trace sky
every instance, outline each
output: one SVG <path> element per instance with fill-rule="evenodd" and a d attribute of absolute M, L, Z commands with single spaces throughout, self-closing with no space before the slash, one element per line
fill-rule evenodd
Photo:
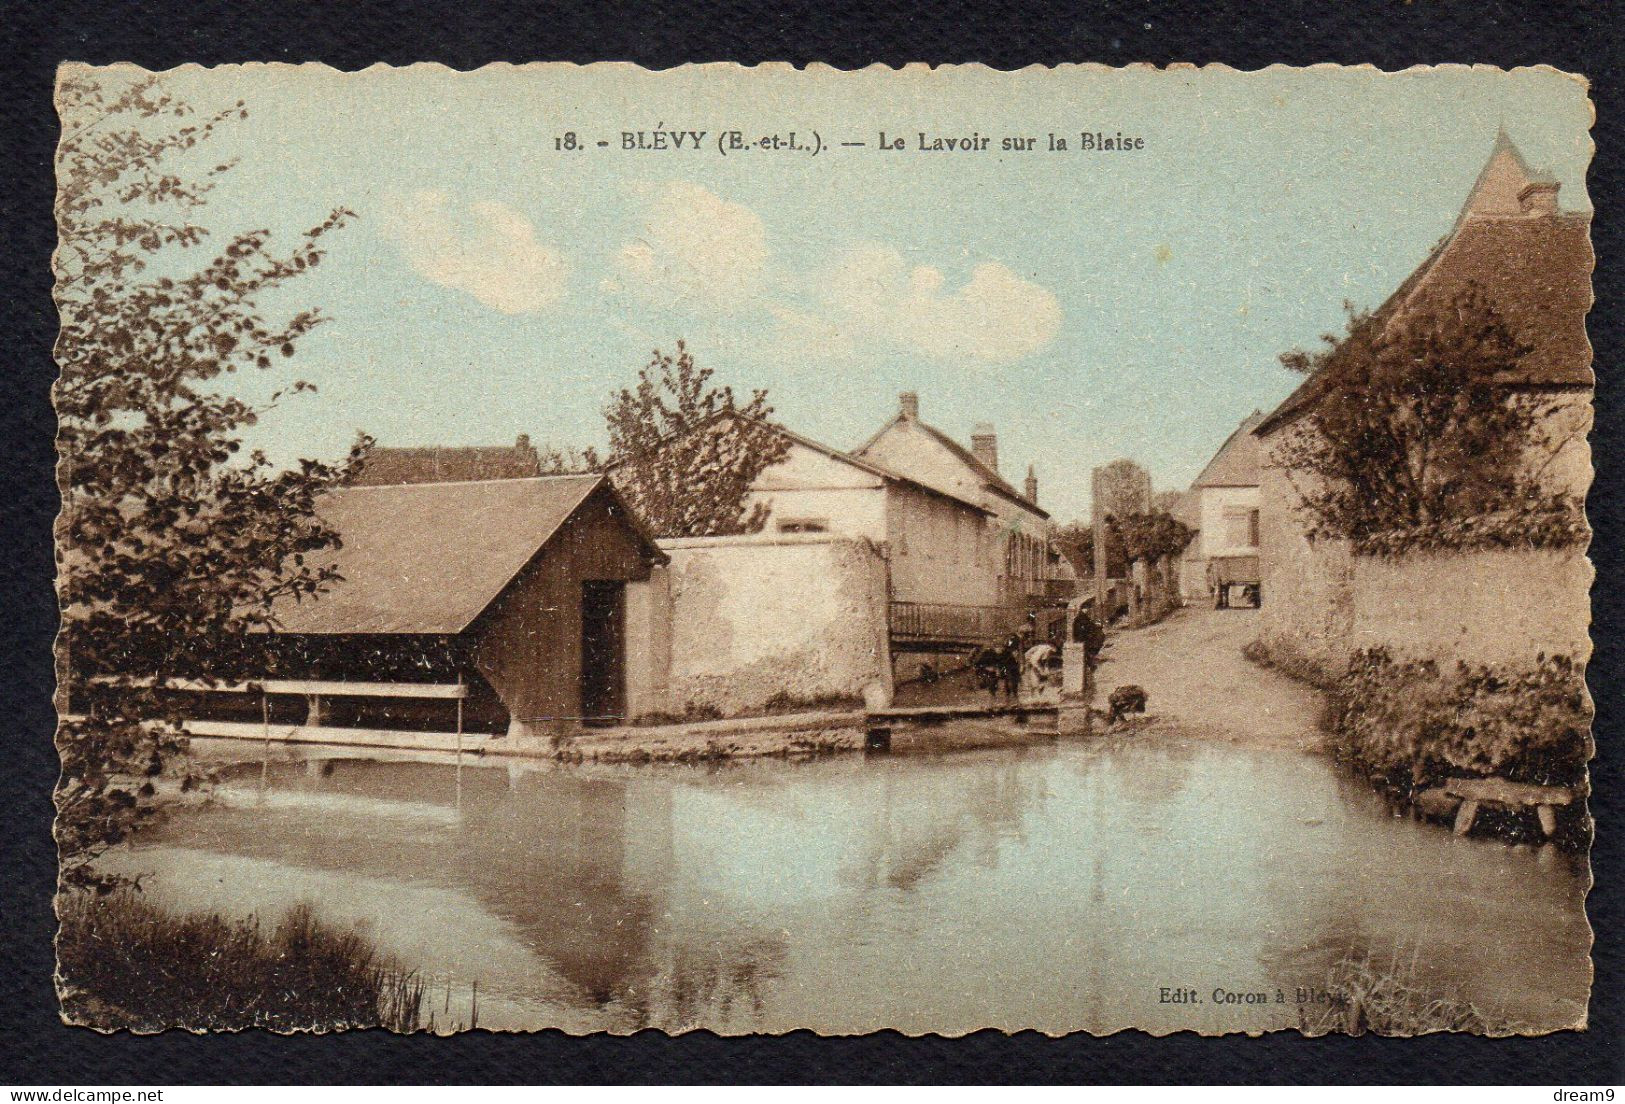
<path fill-rule="evenodd" d="M 257 227 L 286 243 L 338 206 L 356 212 L 318 268 L 264 301 L 272 316 L 318 305 L 329 319 L 269 375 L 233 384 L 255 399 L 298 377 L 318 390 L 280 403 L 252 438 L 278 458 L 339 456 L 359 429 L 386 445 L 508 444 L 522 433 L 555 447 L 603 444 L 602 407 L 651 357 L 684 339 L 700 363 L 740 391 L 765 387 L 782 423 L 829 446 L 855 448 L 896 412 L 899 391 L 919 393 L 922 418 L 964 441 L 982 420 L 996 427 L 1003 474 L 1015 482 L 1034 465 L 1042 502 L 1059 521 L 1087 515 L 1090 468 L 1126 456 L 1149 468 L 1157 490 L 1185 488 L 1244 416 L 1279 403 L 1296 382 L 1277 357 L 1341 327 L 1345 304 L 1376 306 L 1447 232 L 1503 125 L 1528 161 L 1560 179 L 1562 206 L 1584 211 L 1592 113 L 1583 83 L 1548 69 L 1441 68 L 1392 74 L 1331 67 L 1262 70 L 1069 67 L 1003 73 L 978 67 L 886 69 L 696 66 L 656 73 L 622 65 L 492 66 L 465 74 L 433 65 L 345 74 L 319 66 L 262 65 L 175 69 L 163 82 L 201 112 L 243 100 L 248 110 L 196 153 L 194 169 L 236 158 L 197 218 L 216 242 Z M 704 131 L 698 148 L 623 149 L 624 132 Z M 718 149 L 719 135 L 737 130 L 744 141 L 793 132 L 804 149 Z M 1079 151 L 1083 131 L 1144 139 L 1140 149 Z M 988 149 L 921 150 L 918 136 L 983 137 Z M 1048 150 L 1049 133 L 1069 139 L 1067 152 Z"/>

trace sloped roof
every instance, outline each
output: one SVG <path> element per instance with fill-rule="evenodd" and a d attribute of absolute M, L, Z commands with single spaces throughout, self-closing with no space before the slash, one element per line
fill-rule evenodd
<path fill-rule="evenodd" d="M 910 420 L 914 426 L 942 445 L 980 479 L 986 489 L 1046 519 L 1051 516 L 1044 509 L 975 457 L 971 451 L 943 431 L 917 418 L 900 413 L 895 415 L 862 445 L 853 451 L 852 455 L 861 456 L 887 432 L 900 422 Z"/>
<path fill-rule="evenodd" d="M 1194 482 L 1192 487 L 1217 486 L 1256 486 L 1260 484 L 1264 457 L 1262 442 L 1251 432 L 1265 419 L 1262 411 L 1257 411 L 1248 416 L 1228 438 Z"/>
<path fill-rule="evenodd" d="M 792 442 L 893 484 L 902 486 L 976 512 L 985 516 L 992 513 L 978 504 L 896 472 L 872 461 L 824 444 L 793 431 L 777 423 L 751 417 L 737 411 L 719 413 L 716 418 L 731 417 L 760 424 Z M 613 470 L 618 464 L 610 463 L 607 470 Z"/>
<path fill-rule="evenodd" d="M 773 423 L 767 423 L 791 441 L 894 484 L 898 484 L 985 515 L 992 513 L 981 506 L 948 492 L 903 475 L 867 459 L 827 446 Z"/>
<path fill-rule="evenodd" d="M 359 486 L 454 482 L 535 477 L 542 474 L 537 450 L 523 437 L 513 446 L 419 447 L 377 447 L 372 449 L 353 485 Z"/>
<path fill-rule="evenodd" d="M 320 499 L 316 513 L 340 534 L 342 546 L 331 558 L 344 579 L 318 598 L 278 603 L 279 632 L 307 634 L 456 634 L 469 626 L 595 492 L 614 494 L 601 474 L 501 480 L 344 487 Z M 653 558 L 662 555 L 640 530 Z M 637 527 L 622 507 L 621 514 L 636 531 Z"/>
<path fill-rule="evenodd" d="M 1499 381 L 1510 387 L 1583 388 L 1595 385 L 1585 321 L 1592 300 L 1591 273 L 1595 261 L 1589 238 L 1590 216 L 1578 213 L 1516 214 L 1482 214 L 1473 209 L 1484 197 L 1471 194 L 1455 227 L 1371 317 L 1368 324 L 1384 327 L 1408 313 L 1440 306 L 1473 283 L 1500 313 L 1513 334 L 1532 348 L 1513 371 Z M 1335 386 L 1341 365 L 1335 354 L 1321 370 L 1310 376 L 1253 430 L 1262 437 L 1299 415 Z M 1499 138 L 1491 161 L 1500 156 L 1522 169 L 1522 158 Z M 1527 183 L 1546 179 L 1529 172 Z"/>

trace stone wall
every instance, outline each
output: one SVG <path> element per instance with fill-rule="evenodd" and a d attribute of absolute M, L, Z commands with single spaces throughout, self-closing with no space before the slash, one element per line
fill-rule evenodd
<path fill-rule="evenodd" d="M 672 561 L 647 582 L 629 588 L 628 611 L 629 699 L 633 716 L 733 716 L 771 706 L 778 708 L 878 695 L 889 702 L 892 686 L 887 639 L 887 564 L 875 545 L 821 535 L 767 534 L 740 537 L 694 538 L 659 542 Z"/>
<path fill-rule="evenodd" d="M 1275 555 L 1266 565 L 1261 639 L 1274 654 L 1309 662 L 1330 675 L 1341 672 L 1354 651 L 1385 646 L 1396 659 L 1432 659 L 1449 666 L 1460 660 L 1477 665 L 1532 666 L 1538 653 L 1586 659 L 1590 653 L 1590 587 L 1594 572 L 1582 550 L 1485 550 L 1465 552 L 1417 552 L 1391 557 L 1352 555 L 1345 543 L 1320 541 L 1290 556 Z"/>
<path fill-rule="evenodd" d="M 1308 431 L 1296 422 L 1267 436 L 1261 489 L 1262 643 L 1281 658 L 1305 661 L 1332 675 L 1341 672 L 1353 651 L 1386 645 L 1396 656 L 1497 665 L 1528 666 L 1538 654 L 1588 657 L 1591 567 L 1581 549 L 1534 550 L 1496 549 L 1460 552 L 1413 552 L 1391 557 L 1356 555 L 1345 540 L 1309 540 L 1299 505 L 1315 478 L 1305 471 L 1285 472 L 1271 456 L 1292 433 Z M 1543 441 L 1526 445 L 1524 464 L 1552 490 L 1584 495 L 1593 475 L 1586 436 L 1592 417 L 1589 392 L 1540 395 L 1547 412 Z"/>
<path fill-rule="evenodd" d="M 1354 616 L 1353 555 L 1346 540 L 1308 540 L 1303 519 L 1295 507 L 1300 500 L 1300 487 L 1312 479 L 1303 472 L 1291 477 L 1275 464 L 1266 464 L 1262 473 L 1260 531 L 1260 563 L 1262 579 L 1261 640 L 1275 653 L 1316 666 L 1329 673 L 1341 672 L 1350 653 L 1349 642 Z"/>
<path fill-rule="evenodd" d="M 1595 572 L 1581 550 L 1494 550 L 1456 553 L 1413 553 L 1397 557 L 1356 556 L 1353 561 L 1353 623 L 1348 646 L 1352 651 L 1386 645 L 1396 658 L 1460 660 L 1476 665 L 1532 666 L 1538 653 L 1587 659 L 1591 651 L 1589 589 Z"/>

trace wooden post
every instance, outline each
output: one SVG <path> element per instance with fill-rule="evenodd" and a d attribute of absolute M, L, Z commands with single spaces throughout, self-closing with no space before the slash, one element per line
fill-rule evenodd
<path fill-rule="evenodd" d="M 455 767 L 456 795 L 456 808 L 460 813 L 462 800 L 462 765 L 464 714 L 464 698 L 460 695 L 456 700 L 456 744 Z M 460 689 L 463 684 L 462 671 L 458 671 L 458 685 Z"/>
<path fill-rule="evenodd" d="M 1456 814 L 1453 831 L 1457 835 L 1466 835 L 1471 829 L 1476 818 L 1480 804 L 1477 800 L 1468 799 L 1463 801 Z"/>
<path fill-rule="evenodd" d="M 268 778 L 268 763 L 270 744 L 268 692 L 262 687 L 262 732 L 263 736 L 262 767 L 260 781 L 260 789 L 262 793 L 266 789 Z"/>
<path fill-rule="evenodd" d="M 1107 622 L 1107 561 L 1104 516 L 1101 489 L 1101 469 L 1097 467 L 1092 470 L 1091 485 L 1091 522 L 1093 537 L 1094 557 L 1095 595 L 1094 617 L 1104 626 Z"/>
<path fill-rule="evenodd" d="M 1537 817 L 1544 836 L 1549 838 L 1556 834 L 1557 827 L 1557 820 L 1554 806 L 1546 804 L 1537 806 Z"/>
<path fill-rule="evenodd" d="M 461 695 L 456 698 L 456 725 L 457 753 L 460 762 L 463 744 L 464 720 L 464 699 Z M 463 674 L 459 671 L 457 684 L 460 689 L 463 685 Z"/>

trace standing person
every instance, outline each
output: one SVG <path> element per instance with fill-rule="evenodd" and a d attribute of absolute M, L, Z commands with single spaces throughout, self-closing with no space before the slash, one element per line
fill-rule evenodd
<path fill-rule="evenodd" d="M 1103 627 L 1087 608 L 1080 608 L 1072 626 L 1072 640 L 1083 647 L 1087 667 L 1091 670 L 1098 666 L 1100 653 L 1105 643 L 1105 632 Z"/>

